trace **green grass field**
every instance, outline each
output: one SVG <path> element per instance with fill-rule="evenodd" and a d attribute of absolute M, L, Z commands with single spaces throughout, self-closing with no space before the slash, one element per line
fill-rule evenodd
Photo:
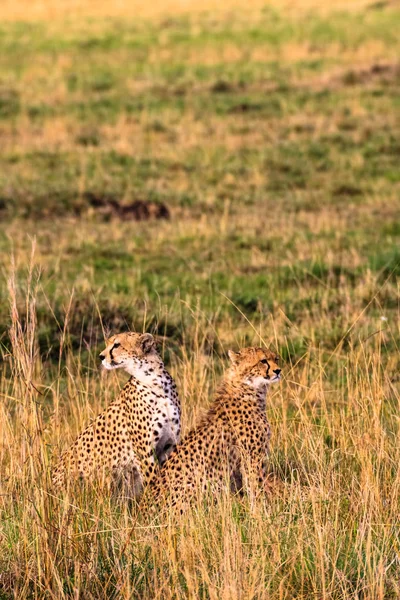
<path fill-rule="evenodd" d="M 305 1 L 297 6 L 227 4 L 225 10 L 168 11 L 148 17 L 120 13 L 34 20 L 27 7 L 16 20 L 8 20 L 7 3 L 0 21 L 0 350 L 4 359 L 0 365 L 0 599 L 22 598 L 81 599 L 337 599 L 380 600 L 400 597 L 399 353 L 400 199 L 400 66 L 399 5 L 391 1 L 325 11 Z M 171 514 L 151 521 L 136 508 L 93 489 L 55 497 L 49 485 L 49 466 L 74 437 L 116 395 L 126 376 L 100 373 L 98 355 L 103 347 L 104 333 L 131 329 L 157 333 L 165 360 L 181 392 L 185 433 L 208 405 L 227 361 L 227 349 L 253 344 L 272 346 L 282 355 L 284 380 L 267 401 L 272 431 L 270 470 L 275 492 L 254 502 L 223 496 L 195 507 L 181 518 Z M 138 222 L 119 218 L 111 206 L 125 207 L 137 200 L 167 205 L 171 218 Z"/>

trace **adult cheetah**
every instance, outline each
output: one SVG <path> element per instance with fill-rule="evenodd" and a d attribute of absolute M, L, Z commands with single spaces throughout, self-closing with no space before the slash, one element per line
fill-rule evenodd
<path fill-rule="evenodd" d="M 231 364 L 210 408 L 198 425 L 188 435 L 163 466 L 151 487 L 151 496 L 157 503 L 161 498 L 168 499 L 174 504 L 181 502 L 182 498 L 188 499 L 197 492 L 206 490 L 210 486 L 219 488 L 228 481 L 233 492 L 243 487 L 250 491 L 253 481 L 260 486 L 266 485 L 266 461 L 269 449 L 270 429 L 266 414 L 266 395 L 270 384 L 280 381 L 281 370 L 277 364 L 279 358 L 271 351 L 253 347 L 248 347 L 237 352 L 229 351 Z"/>
<path fill-rule="evenodd" d="M 151 480 L 158 467 L 158 463 L 163 464 L 178 443 L 180 435 L 180 404 L 175 384 L 157 351 L 154 337 L 147 333 L 142 334 L 127 332 L 112 336 L 107 342 L 106 348 L 100 355 L 103 367 L 107 369 L 124 368 L 131 376 L 115 401 L 84 430 L 72 445 L 61 457 L 52 475 L 53 484 L 57 486 L 65 485 L 74 473 L 84 479 L 92 475 L 111 474 L 113 479 L 122 480 L 127 491 L 133 495 L 137 495 L 143 486 Z"/>

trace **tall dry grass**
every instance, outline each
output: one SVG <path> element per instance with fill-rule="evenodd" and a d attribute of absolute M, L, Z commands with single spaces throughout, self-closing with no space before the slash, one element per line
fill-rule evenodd
<path fill-rule="evenodd" d="M 1 270 L 10 285 L 0 285 L 0 598 L 75 599 L 144 598 L 374 600 L 400 597 L 399 470 L 399 389 L 398 181 L 396 1 L 355 0 L 330 3 L 314 0 L 194 2 L 170 0 L 152 2 L 88 0 L 3 0 L 0 4 L 1 35 L 0 126 L 1 135 L 0 248 L 5 265 L 11 248 L 15 259 Z M 95 415 L 115 398 L 126 375 L 98 372 L 98 355 L 103 345 L 101 316 L 115 327 L 158 331 L 163 355 L 181 393 L 184 435 L 208 405 L 225 366 L 227 348 L 266 342 L 287 357 L 282 385 L 273 389 L 266 406 L 272 429 L 270 472 L 274 492 L 254 500 L 233 498 L 227 493 L 200 501 L 181 517 L 171 513 L 151 517 L 99 487 L 73 488 L 65 494 L 53 493 L 49 476 L 51 464 Z M 124 201 L 138 193 L 145 199 L 154 197 L 171 207 L 171 220 L 157 223 L 105 222 L 84 197 L 99 193 Z M 29 234 L 37 236 L 38 245 L 27 251 Z"/>
<path fill-rule="evenodd" d="M 208 598 L 212 599 L 317 598 L 359 598 L 375 600 L 400 596 L 399 531 L 398 523 L 400 486 L 398 430 L 399 398 L 392 373 L 381 366 L 381 333 L 346 348 L 341 342 L 330 356 L 312 349 L 295 365 L 285 365 L 283 385 L 271 393 L 267 408 L 273 431 L 270 465 L 273 493 L 250 502 L 222 494 L 217 498 L 205 498 L 181 516 L 172 513 L 149 519 L 133 505 L 90 486 L 55 495 L 49 484 L 49 464 L 97 412 L 119 392 L 120 380 L 113 374 L 102 379 L 96 367 L 96 348 L 89 348 L 89 356 L 82 360 L 83 352 L 73 351 L 69 342 L 68 319 L 71 303 L 65 305 L 65 322 L 61 325 L 60 363 L 49 379 L 48 365 L 38 349 L 35 308 L 40 290 L 40 275 L 33 253 L 25 282 L 19 283 L 12 265 L 9 281 L 11 356 L 6 356 L 1 385 L 0 581 L 0 598 Z M 170 369 L 177 382 L 184 406 L 184 433 L 210 399 L 224 361 L 206 354 L 204 316 L 193 308 L 193 340 L 184 345 L 180 357 L 172 355 Z M 253 343 L 259 343 L 258 334 L 248 322 L 249 332 L 253 330 Z M 283 345 L 284 337 L 277 336 L 277 345 Z"/>

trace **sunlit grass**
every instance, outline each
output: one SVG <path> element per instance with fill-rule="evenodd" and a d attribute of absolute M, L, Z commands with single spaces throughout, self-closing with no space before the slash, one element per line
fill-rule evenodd
<path fill-rule="evenodd" d="M 302 598 L 380 600 L 400 597 L 399 528 L 399 237 L 398 9 L 392 2 L 323 5 L 312 0 L 287 5 L 228 3 L 175 3 L 171 1 L 143 5 L 119 3 L 3 2 L 0 8 L 0 244 L 2 276 L 0 280 L 0 471 L 0 598 L 138 598 L 283 599 Z M 282 355 L 284 380 L 268 399 L 267 411 L 273 433 L 269 469 L 274 492 L 255 501 L 230 497 L 206 498 L 179 517 L 173 512 L 151 517 L 95 486 L 72 488 L 67 495 L 56 495 L 49 484 L 50 465 L 94 416 L 115 398 L 126 377 L 98 371 L 105 330 L 115 332 L 129 329 L 152 331 L 180 391 L 184 434 L 209 404 L 227 362 L 227 349 L 264 342 Z M 99 212 L 92 198 L 109 198 L 123 205 L 137 199 L 167 204 L 171 219 L 145 222 L 125 221 Z"/>
<path fill-rule="evenodd" d="M 199 502 L 181 517 L 172 512 L 149 518 L 132 505 L 94 488 L 72 488 L 69 495 L 54 495 L 48 477 L 50 456 L 54 457 L 117 392 L 119 384 L 115 378 L 103 377 L 96 371 L 94 349 L 83 359 L 82 350 L 73 350 L 68 325 L 69 315 L 67 306 L 60 347 L 60 361 L 50 380 L 38 349 L 35 311 L 38 289 L 34 266 L 28 276 L 25 307 L 18 314 L 14 273 L 10 280 L 12 360 L 10 376 L 2 379 L 2 481 L 1 502 L 2 522 L 1 583 L 4 597 L 69 597 L 77 593 L 82 597 L 171 598 L 181 597 L 228 598 L 300 597 L 353 598 L 356 593 L 366 598 L 395 598 L 398 593 L 398 536 L 397 517 L 399 508 L 398 425 L 399 397 L 389 364 L 381 352 L 387 334 L 378 331 L 374 337 L 344 346 L 344 338 L 329 355 L 310 347 L 295 365 L 284 364 L 285 380 L 269 397 L 267 410 L 273 431 L 270 469 L 273 493 L 257 500 L 237 499 L 225 494 Z M 193 311 L 191 332 L 178 355 L 171 354 L 170 368 L 177 381 L 183 399 L 185 431 L 193 423 L 213 391 L 224 361 L 207 356 L 207 324 L 200 312 Z M 266 322 L 261 334 L 277 332 L 277 340 L 267 339 L 284 353 L 292 341 L 283 334 L 283 322 Z M 252 343 L 261 343 L 250 323 L 246 331 Z M 311 338 L 314 324 L 309 319 Z"/>
<path fill-rule="evenodd" d="M 333 10 L 357 11 L 365 7 L 378 5 L 370 0 L 352 0 L 348 1 L 340 0 L 334 6 L 320 2 L 320 0 L 302 0 L 294 4 L 290 1 L 279 2 L 271 0 L 267 3 L 263 0 L 252 0 L 251 5 L 243 0 L 229 0 L 222 3 L 215 0 L 203 0 L 202 4 L 187 0 L 156 0 L 150 4 L 145 4 L 137 0 L 123 0 L 111 3 L 100 0 L 45 0 L 20 0 L 16 3 L 9 0 L 3 0 L 0 12 L 1 17 L 10 21 L 43 20 L 53 21 L 60 19 L 93 17 L 142 18 L 158 19 L 168 17 L 172 15 L 196 15 L 202 12 L 212 12 L 218 16 L 226 14 L 231 15 L 234 10 L 258 11 L 263 10 L 266 6 L 282 9 L 289 12 L 310 11 L 316 11 L 329 14 Z"/>

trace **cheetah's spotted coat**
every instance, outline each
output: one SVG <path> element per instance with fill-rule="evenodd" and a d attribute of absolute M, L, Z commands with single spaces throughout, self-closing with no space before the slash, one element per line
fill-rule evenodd
<path fill-rule="evenodd" d="M 133 494 L 137 494 L 143 486 L 150 482 L 158 467 L 158 461 L 161 465 L 173 450 L 180 437 L 180 405 L 175 383 L 165 368 L 162 360 L 155 347 L 155 341 L 151 335 L 129 332 L 110 337 L 106 348 L 100 356 L 103 366 L 107 369 L 124 368 L 131 376 L 116 400 L 83 431 L 69 449 L 62 455 L 58 464 L 52 475 L 53 483 L 57 486 L 65 485 L 74 474 L 84 478 L 95 475 L 111 473 L 117 479 L 122 479 L 127 489 Z"/>
<path fill-rule="evenodd" d="M 260 485 L 264 485 L 266 474 L 266 461 L 269 449 L 270 429 L 266 414 L 266 395 L 269 385 L 280 380 L 280 369 L 277 364 L 278 358 L 273 352 L 259 348 L 246 348 L 237 353 L 229 352 L 232 363 L 217 393 L 213 404 L 197 427 L 192 430 L 163 466 L 151 488 L 153 498 L 157 501 L 162 498 L 168 497 L 174 505 L 184 497 L 191 497 L 196 491 L 203 491 L 210 485 L 220 487 L 224 482 L 229 480 L 232 489 L 248 488 L 248 484 L 252 479 Z"/>

